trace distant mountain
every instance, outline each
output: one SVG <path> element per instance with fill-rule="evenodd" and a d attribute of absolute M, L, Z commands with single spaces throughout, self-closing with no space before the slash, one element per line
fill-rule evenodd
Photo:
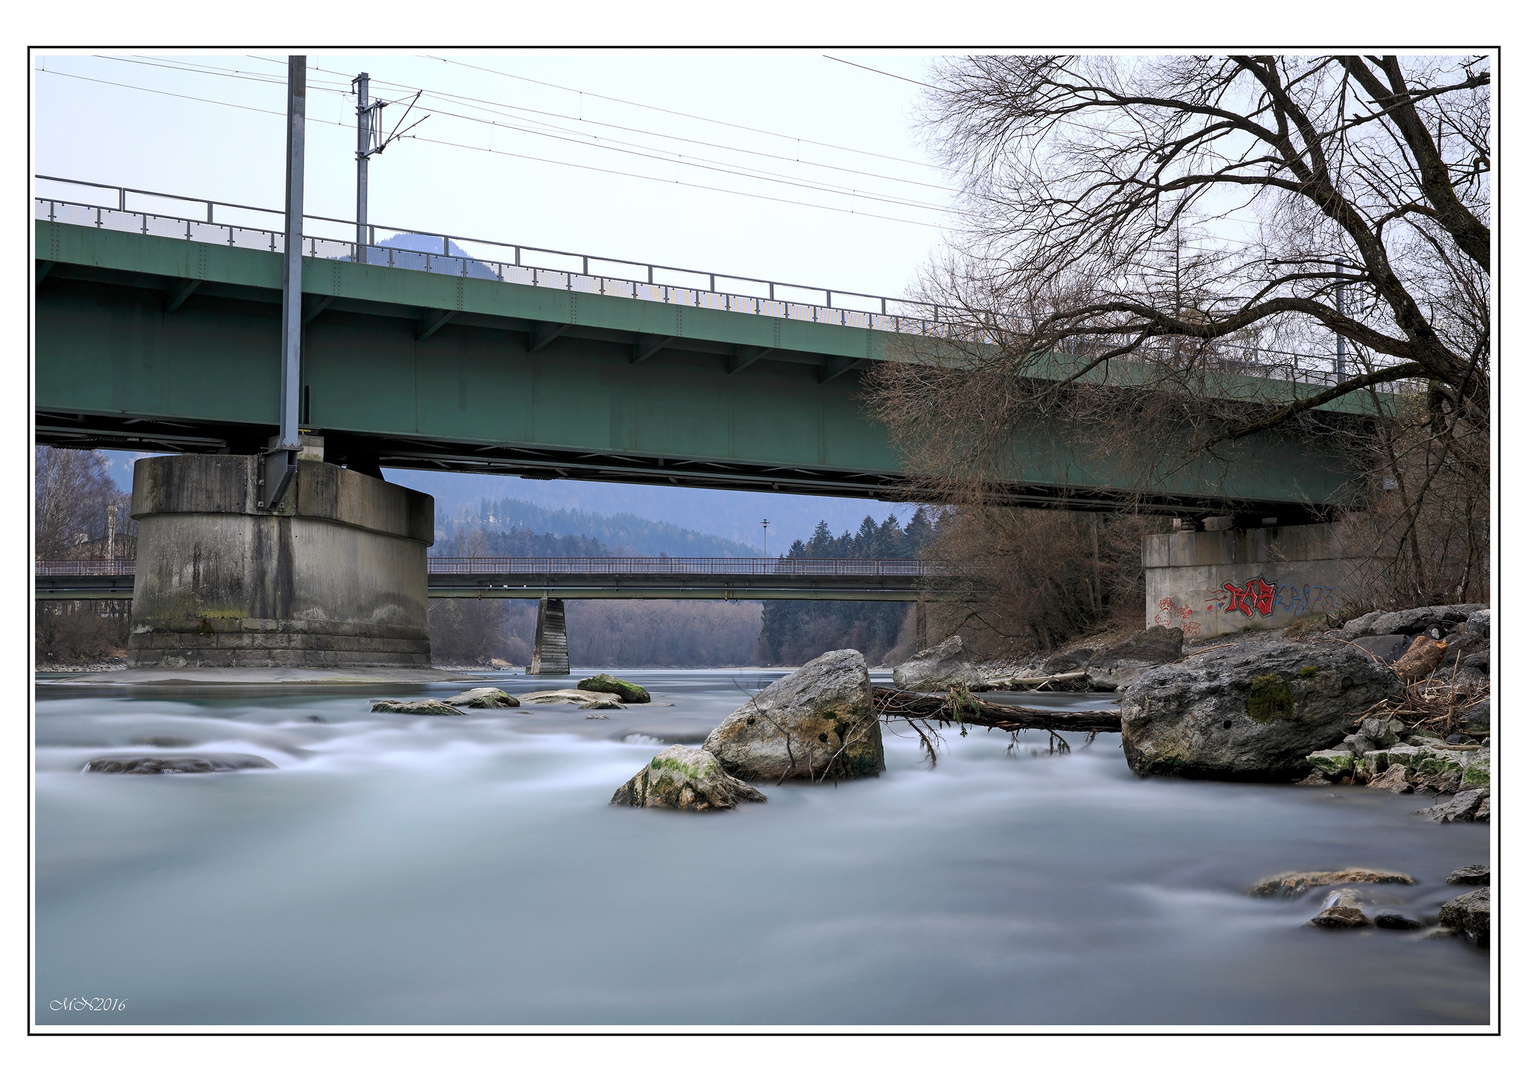
<path fill-rule="evenodd" d="M 389 481 L 431 494 L 436 498 L 438 520 L 477 512 L 482 500 L 516 499 L 542 508 L 574 510 L 608 516 L 625 513 L 730 540 L 758 555 L 764 542 L 761 519 L 769 518 L 768 549 L 771 554 L 783 553 L 794 540 L 812 537 L 818 521 L 825 521 L 834 535 L 856 531 L 867 514 L 879 522 L 892 513 L 904 524 L 910 520 L 916 507 L 863 499 L 836 498 L 568 480 L 534 480 L 478 474 L 385 469 Z"/>
<path fill-rule="evenodd" d="M 467 510 L 452 517 L 452 525 L 471 525 L 484 531 L 490 537 L 507 535 L 550 534 L 566 537 L 589 537 L 615 550 L 617 554 L 663 555 L 685 557 L 752 557 L 760 554 L 759 549 L 715 536 L 627 513 L 610 515 L 565 509 L 550 509 L 520 500 L 506 499 L 495 501 L 483 499 L 475 510 Z M 437 514 L 437 530 L 441 530 L 442 522 Z"/>
<path fill-rule="evenodd" d="M 392 266 L 396 268 L 455 273 L 461 272 L 453 262 L 442 268 L 440 259 L 462 260 L 465 266 L 465 276 L 480 278 L 495 279 L 499 276 L 484 263 L 473 258 L 462 248 L 439 235 L 401 233 L 385 238 L 379 238 L 376 244 L 368 246 L 367 259 L 369 263 Z"/>

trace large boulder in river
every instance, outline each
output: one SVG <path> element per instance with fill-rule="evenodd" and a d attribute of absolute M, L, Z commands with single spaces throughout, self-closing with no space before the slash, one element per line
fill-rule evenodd
<path fill-rule="evenodd" d="M 559 690 L 539 691 L 520 695 L 520 701 L 526 705 L 570 704 L 589 709 L 621 709 L 626 708 L 619 696 L 613 693 L 604 693 L 573 689 L 557 689 Z"/>
<path fill-rule="evenodd" d="M 893 684 L 900 689 L 921 692 L 935 692 L 948 689 L 957 684 L 969 684 L 977 679 L 977 659 L 967 651 L 961 638 L 956 635 L 918 653 L 893 669 Z"/>
<path fill-rule="evenodd" d="M 837 650 L 822 655 L 764 689 L 715 728 L 702 745 L 735 777 L 775 781 L 786 778 L 811 780 L 836 779 L 877 774 L 885 768 L 881 733 L 865 659 L 857 650 Z"/>
<path fill-rule="evenodd" d="M 580 680 L 576 685 L 577 690 L 601 693 L 611 693 L 617 695 L 622 702 L 644 704 L 652 702 L 650 695 L 642 686 L 619 679 L 604 673 Z"/>
<path fill-rule="evenodd" d="M 1443 926 L 1468 935 L 1481 948 L 1489 947 L 1491 936 L 1491 889 L 1487 887 L 1455 898 L 1442 905 L 1439 914 L 1439 921 Z"/>
<path fill-rule="evenodd" d="M 1113 690 L 1128 686 L 1147 669 L 1180 660 L 1184 636 L 1183 629 L 1176 627 L 1152 626 L 1134 634 L 1127 640 L 1097 652 L 1089 660 L 1085 669 L 1090 684 L 1098 689 Z"/>
<path fill-rule="evenodd" d="M 654 756 L 648 765 L 614 793 L 610 805 L 702 811 L 733 809 L 741 801 L 766 801 L 765 796 L 749 785 L 728 775 L 714 755 L 704 750 L 676 744 Z"/>
<path fill-rule="evenodd" d="M 1342 646 L 1315 645 L 1278 641 L 1245 652 L 1210 652 L 1145 672 L 1130 685 L 1121 702 L 1122 741 L 1128 765 L 1139 775 L 1161 774 L 1213 779 L 1278 780 L 1302 777 L 1309 771 L 1308 755 L 1342 742 L 1358 715 L 1377 701 L 1402 694 L 1402 685 L 1390 669 L 1360 651 Z"/>

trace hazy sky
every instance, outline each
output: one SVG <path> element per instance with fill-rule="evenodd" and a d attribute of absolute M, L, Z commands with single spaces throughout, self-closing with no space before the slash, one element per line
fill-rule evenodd
<path fill-rule="evenodd" d="M 435 232 L 892 296 L 907 295 L 921 266 L 938 249 L 951 192 L 914 127 L 920 84 L 935 54 L 909 51 L 566 50 L 309 53 L 306 206 L 308 214 L 353 220 L 355 205 L 355 103 L 350 80 L 365 70 L 390 132 L 418 90 L 424 91 L 404 125 L 428 117 L 370 163 L 369 220 L 382 228 Z M 284 199 L 285 54 L 198 53 L 41 53 L 33 55 L 35 174 L 280 210 Z M 895 509 L 869 501 L 714 493 L 715 532 L 752 541 L 759 515 L 773 515 L 786 541 L 824 516 L 838 531 Z M 631 487 L 528 492 L 522 483 L 490 495 L 599 508 L 630 510 Z M 652 515 L 695 527 L 707 516 L 690 500 L 665 514 L 663 489 L 651 489 Z M 102 193 L 38 180 L 37 192 L 99 203 Z M 186 204 L 137 194 L 128 206 L 174 214 Z M 116 456 L 119 483 L 130 483 L 126 456 Z M 248 217 L 249 223 L 279 228 L 278 220 Z"/>

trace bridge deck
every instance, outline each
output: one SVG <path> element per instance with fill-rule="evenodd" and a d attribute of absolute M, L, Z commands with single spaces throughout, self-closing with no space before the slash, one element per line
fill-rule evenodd
<path fill-rule="evenodd" d="M 797 302 L 765 282 L 772 297 L 721 291 L 717 274 L 685 286 L 657 280 L 660 268 L 644 267 L 648 281 L 611 276 L 584 259 L 573 269 L 528 266 L 469 257 L 442 237 L 442 256 L 369 247 L 367 263 L 356 263 L 354 244 L 307 236 L 303 272 L 305 322 L 301 423 L 325 436 L 327 458 L 344 464 L 627 481 L 908 500 L 915 497 L 889 434 L 863 414 L 859 372 L 869 364 L 907 358 L 910 341 L 938 339 L 940 325 L 869 297 L 873 311 L 817 303 Z M 37 269 L 35 396 L 38 439 L 56 444 L 180 452 L 260 450 L 277 421 L 281 264 L 279 231 L 40 198 L 34 203 Z M 1007 498 L 1017 504 L 1093 509 L 1130 505 L 1186 515 L 1237 510 L 1295 523 L 1353 502 L 1353 467 L 1336 441 L 1267 434 L 1244 440 L 1217 458 L 1166 471 L 1144 491 L 1133 464 L 1106 460 L 1089 434 L 1040 417 L 1012 443 Z M 1276 379 L 1225 374 L 1226 393 L 1279 401 L 1322 372 L 1287 363 Z M 1362 412 L 1358 403 L 1338 401 L 1328 413 Z"/>

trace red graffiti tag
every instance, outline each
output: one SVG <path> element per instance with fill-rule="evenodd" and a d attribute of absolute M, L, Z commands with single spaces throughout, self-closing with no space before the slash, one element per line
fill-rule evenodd
<path fill-rule="evenodd" d="M 1249 580 L 1240 586 L 1232 582 L 1225 582 L 1222 587 L 1230 596 L 1223 601 L 1227 610 L 1236 610 L 1249 617 L 1256 614 L 1266 617 L 1272 614 L 1278 594 L 1278 583 L 1269 583 L 1261 578 Z"/>

